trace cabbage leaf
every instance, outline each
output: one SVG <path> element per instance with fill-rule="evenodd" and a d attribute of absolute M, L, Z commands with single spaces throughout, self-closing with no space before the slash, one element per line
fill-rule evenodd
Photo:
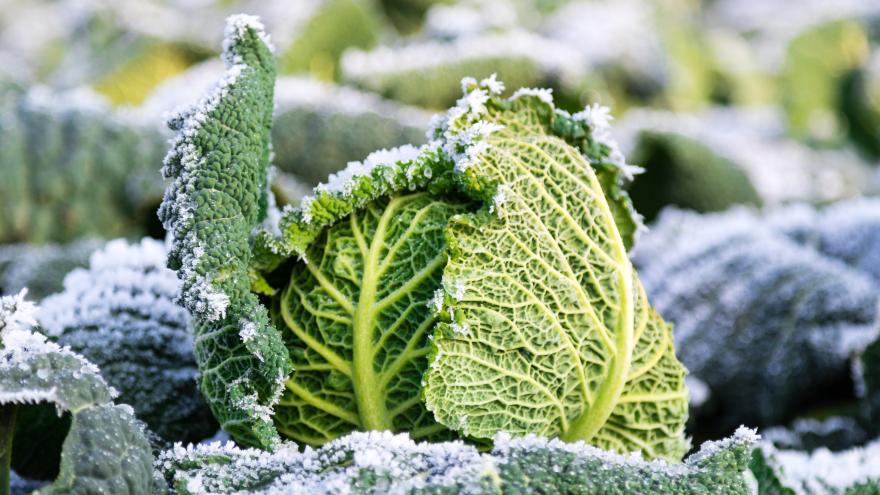
<path fill-rule="evenodd" d="M 671 329 L 652 308 L 629 260 L 623 235 L 600 179 L 587 158 L 599 163 L 601 156 L 588 148 L 584 156 L 553 133 L 567 117 L 555 111 L 546 93 L 522 91 L 507 100 L 491 99 L 480 112 L 451 113 L 442 131 L 448 141 L 462 146 L 455 165 L 462 191 L 485 205 L 478 213 L 455 216 L 446 231 L 449 254 L 438 303 L 445 322 L 437 327 L 433 340 L 435 347 L 426 379 L 424 400 L 439 421 L 467 436 L 488 439 L 503 430 L 519 436 L 529 433 L 584 441 L 613 451 L 639 450 L 648 457 L 680 458 L 689 447 L 682 430 L 687 413 L 685 370 L 675 357 Z M 572 126 L 581 119 L 601 129 L 600 114 L 574 116 Z M 472 95 L 483 90 L 471 87 Z"/>
<path fill-rule="evenodd" d="M 25 290 L 17 296 L 0 297 L 0 426 L 0 493 L 9 493 L 9 464 L 22 476 L 43 480 L 55 478 L 53 482 L 37 492 L 81 494 L 102 493 L 149 493 L 152 485 L 152 452 L 142 424 L 135 419 L 129 406 L 113 404 L 112 400 L 116 393 L 103 379 L 97 367 L 78 354 L 47 341 L 45 337 L 29 330 L 35 323 L 36 308 L 24 299 Z"/>
<path fill-rule="evenodd" d="M 499 433 L 491 451 L 482 453 L 476 448 L 460 441 L 416 443 L 406 435 L 387 432 L 356 432 L 318 448 L 300 452 L 294 444 L 286 443 L 274 453 L 214 443 L 186 447 L 179 445 L 160 454 L 156 464 L 158 483 L 170 493 L 244 493 L 261 494 L 284 493 L 302 494 L 319 493 L 384 494 L 511 494 L 526 493 L 549 494 L 562 493 L 583 495 L 598 494 L 631 495 L 653 493 L 672 495 L 744 495 L 750 493 L 743 474 L 747 468 L 751 451 L 757 438 L 753 431 L 742 428 L 729 438 L 705 443 L 682 463 L 669 463 L 663 460 L 647 461 L 635 454 L 621 455 L 580 443 L 568 443 L 530 435 L 521 438 Z"/>

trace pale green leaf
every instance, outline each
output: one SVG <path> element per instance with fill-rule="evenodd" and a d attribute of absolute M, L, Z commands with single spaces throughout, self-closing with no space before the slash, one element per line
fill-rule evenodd
<path fill-rule="evenodd" d="M 671 330 L 650 306 L 627 255 L 625 243 L 597 174 L 581 152 L 547 130 L 554 118 L 563 118 L 541 92 L 522 92 L 507 101 L 491 100 L 485 110 L 451 117 L 443 133 L 449 142 L 465 143 L 457 162 L 463 192 L 486 204 L 479 213 L 454 217 L 447 230 L 450 258 L 443 275 L 444 315 L 449 322 L 439 325 L 434 337 L 436 348 L 426 379 L 425 399 L 438 420 L 468 436 L 491 439 L 499 430 L 519 435 L 530 433 L 585 441 L 613 451 L 640 451 L 648 457 L 680 458 L 688 447 L 682 431 L 687 413 L 687 395 L 684 383 L 685 370 L 675 358 Z M 475 145 L 467 140 L 480 126 L 495 129 Z"/>

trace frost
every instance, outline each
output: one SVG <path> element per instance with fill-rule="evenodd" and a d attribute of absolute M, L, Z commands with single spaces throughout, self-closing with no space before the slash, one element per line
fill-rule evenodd
<path fill-rule="evenodd" d="M 748 459 L 747 454 L 756 438 L 749 430 L 740 430 L 730 439 L 705 445 L 699 457 L 693 457 L 681 464 L 671 464 L 664 461 L 644 461 L 637 455 L 614 454 L 580 443 L 568 443 L 529 435 L 518 439 L 506 434 L 496 435 L 492 452 L 480 453 L 475 447 L 460 442 L 416 443 L 406 435 L 387 432 L 357 432 L 330 442 L 318 449 L 306 448 L 301 453 L 294 444 L 285 443 L 272 453 L 217 442 L 195 446 L 178 445 L 160 454 L 156 462 L 157 478 L 189 493 L 313 494 L 318 493 L 455 493 L 470 494 L 495 493 L 501 484 L 507 491 L 528 493 L 554 486 L 577 486 L 587 493 L 664 493 L 675 495 L 690 493 L 711 493 L 713 489 L 733 494 L 745 494 L 745 486 L 740 473 Z"/>
<path fill-rule="evenodd" d="M 442 289 L 435 289 L 432 299 L 428 303 L 429 307 L 433 308 L 435 312 L 439 314 L 439 313 L 443 311 L 444 303 L 444 294 Z"/>
<path fill-rule="evenodd" d="M 610 108 L 594 103 L 585 107 L 585 109 L 572 115 L 572 119 L 584 121 L 592 130 L 597 133 L 605 134 L 610 131 L 613 118 L 610 113 Z"/>
<path fill-rule="evenodd" d="M 880 441 L 876 440 L 863 446 L 839 452 L 832 452 L 825 448 L 820 448 L 810 453 L 791 450 L 778 450 L 767 444 L 761 445 L 761 450 L 766 461 L 784 487 L 792 489 L 799 495 L 818 495 L 852 493 L 847 489 L 852 489 L 858 484 L 871 482 L 876 483 L 880 482 L 880 447 Z"/>
<path fill-rule="evenodd" d="M 501 209 L 507 200 L 508 192 L 508 188 L 503 185 L 498 187 L 490 205 L 490 213 L 493 212 L 501 213 Z"/>
<path fill-rule="evenodd" d="M 819 396 L 815 393 L 847 378 L 854 355 L 877 337 L 877 287 L 868 277 L 808 247 L 796 244 L 753 211 L 739 208 L 723 213 L 702 215 L 667 209 L 632 253 L 648 294 L 658 311 L 674 323 L 677 353 L 694 376 L 709 386 L 709 409 L 721 411 L 712 422 L 721 430 L 742 423 L 766 426 L 785 423 Z"/>
<path fill-rule="evenodd" d="M 0 336 L 5 342 L 7 338 L 14 338 L 14 332 L 23 332 L 28 331 L 37 324 L 36 316 L 37 308 L 33 302 L 25 300 L 27 293 L 27 289 L 23 288 L 17 295 L 11 296 L 7 296 L 0 298 L 0 321 L 3 325 L 0 329 Z"/>
<path fill-rule="evenodd" d="M 642 109 L 631 111 L 615 125 L 614 133 L 624 153 L 631 153 L 637 146 L 640 131 L 645 130 L 681 135 L 692 139 L 708 147 L 720 156 L 730 160 L 745 173 L 765 204 L 778 205 L 796 200 L 824 202 L 857 195 L 865 184 L 872 184 L 876 182 L 855 155 L 848 151 L 816 150 L 790 139 L 787 134 L 783 114 L 770 108 L 745 109 L 713 108 L 698 113 L 684 114 Z M 768 167 L 766 163 L 773 163 L 774 167 Z"/>
<path fill-rule="evenodd" d="M 386 166 L 412 162 L 428 147 L 416 147 L 412 145 L 405 145 L 396 148 L 379 150 L 372 153 L 364 160 L 359 162 L 350 162 L 345 169 L 330 176 L 325 184 L 319 185 L 315 192 L 330 192 L 345 193 L 350 192 L 352 181 L 356 178 L 370 175 L 380 164 Z M 308 202 L 304 199 L 301 207 L 303 211 L 307 211 Z M 408 176 L 412 177 L 411 172 Z"/>
<path fill-rule="evenodd" d="M 246 343 L 254 338 L 257 332 L 256 326 L 251 322 L 244 322 L 239 332 L 239 336 L 241 337 L 242 341 Z"/>
<path fill-rule="evenodd" d="M 65 277 L 63 291 L 44 300 L 37 317 L 46 332 L 63 345 L 69 346 L 100 366 L 108 382 L 121 391 L 120 400 L 134 406 L 138 417 L 148 423 L 155 432 L 169 440 L 196 439 L 208 434 L 213 427 L 213 420 L 196 387 L 197 370 L 193 355 L 192 323 L 187 310 L 173 303 L 181 284 L 174 273 L 166 267 L 166 249 L 163 242 L 146 238 L 131 245 L 123 239 L 113 240 L 91 255 L 89 269 L 75 269 Z"/>
<path fill-rule="evenodd" d="M 240 64 L 243 62 L 239 55 L 235 54 L 232 49 L 235 44 L 241 41 L 248 31 L 248 29 L 252 29 L 259 37 L 264 44 L 268 47 L 270 51 L 274 52 L 274 47 L 268 34 L 267 34 L 264 26 L 257 16 L 242 14 L 237 14 L 227 18 L 223 44 L 224 61 L 230 65 Z"/>
<path fill-rule="evenodd" d="M 511 97 L 511 99 L 516 99 L 523 96 L 535 96 L 545 103 L 552 106 L 553 102 L 552 89 L 546 88 L 520 88 L 515 91 Z"/>

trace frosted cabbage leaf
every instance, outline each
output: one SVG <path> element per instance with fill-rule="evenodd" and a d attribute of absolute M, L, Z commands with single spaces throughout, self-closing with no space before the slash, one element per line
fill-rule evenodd
<path fill-rule="evenodd" d="M 437 327 L 433 340 L 435 348 L 425 382 L 425 401 L 437 420 L 471 437 L 490 438 L 501 430 L 517 435 L 531 433 L 585 441 L 613 451 L 639 450 L 648 457 L 680 458 L 687 449 L 682 426 L 688 412 L 684 369 L 675 357 L 671 330 L 650 305 L 627 255 L 625 240 L 600 179 L 583 154 L 552 133 L 567 117 L 555 111 L 546 94 L 521 91 L 508 100 L 493 99 L 479 112 L 452 112 L 441 130 L 448 142 L 465 144 L 455 163 L 462 192 L 485 205 L 478 213 L 455 216 L 446 231 L 450 259 L 444 270 L 440 306 L 446 322 Z M 591 109 L 579 117 L 601 128 L 602 115 Z M 468 142 L 474 134 L 484 134 L 482 141 Z M 598 157 L 587 148 L 586 156 L 598 162 Z"/>

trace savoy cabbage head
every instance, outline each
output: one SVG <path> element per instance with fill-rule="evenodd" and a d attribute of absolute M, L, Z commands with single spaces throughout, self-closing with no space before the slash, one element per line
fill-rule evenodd
<path fill-rule="evenodd" d="M 85 236 L 114 236 L 142 234 L 153 221 L 154 209 L 161 198 L 164 184 L 156 172 L 165 144 L 165 137 L 156 127 L 140 122 L 131 115 L 112 112 L 101 98 L 85 90 L 54 93 L 43 87 L 35 87 L 18 98 L 0 102 L 0 189 L 0 241 L 42 243 L 51 241 L 66 242 Z"/>
<path fill-rule="evenodd" d="M 679 459 L 688 448 L 682 429 L 688 410 L 683 368 L 674 355 L 670 328 L 651 307 L 626 253 L 641 223 L 621 185 L 632 171 L 610 138 L 608 109 L 594 105 L 575 115 L 556 109 L 550 90 L 521 89 L 504 99 L 504 85 L 494 77 L 462 80 L 463 97 L 428 130 L 429 144 L 380 151 L 334 175 L 298 206 L 274 211 L 266 195 L 274 68 L 262 31 L 254 18 L 231 17 L 223 56 L 230 68 L 221 84 L 201 103 L 170 122 L 179 132 L 166 161 L 165 173 L 175 179 L 159 212 L 174 241 L 168 261 L 183 280 L 181 299 L 196 320 L 196 354 L 202 374 L 202 388 L 222 426 L 239 442 L 266 447 L 278 445 L 278 433 L 301 442 L 319 445 L 356 430 L 400 430 L 420 439 L 455 435 L 489 442 L 501 430 L 519 436 L 533 433 L 589 443 L 620 452 L 640 451 L 646 456 Z"/>

